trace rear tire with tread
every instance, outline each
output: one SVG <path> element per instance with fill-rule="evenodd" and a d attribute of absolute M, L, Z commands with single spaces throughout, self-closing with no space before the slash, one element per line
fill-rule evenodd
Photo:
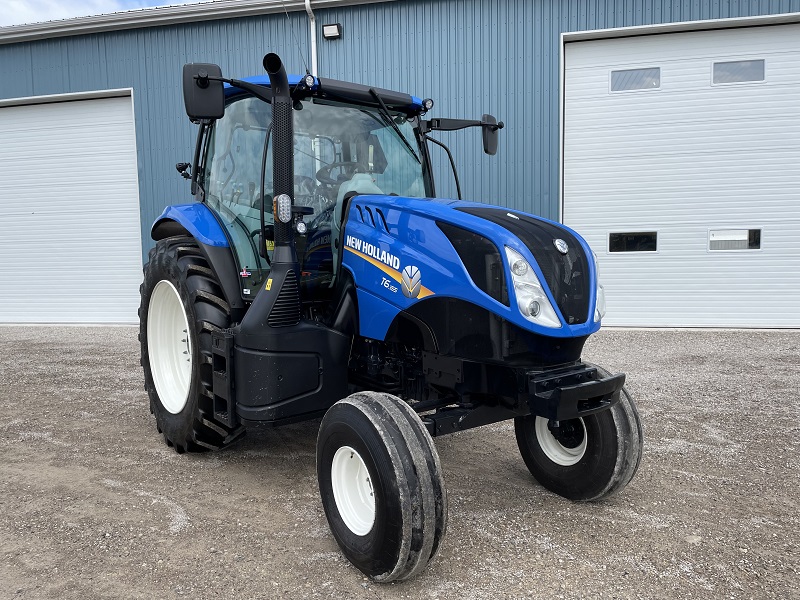
<path fill-rule="evenodd" d="M 214 418 L 212 389 L 211 332 L 230 327 L 230 310 L 219 282 L 194 238 L 181 236 L 160 240 L 150 252 L 148 261 L 144 269 L 144 280 L 140 288 L 141 302 L 139 310 L 140 323 L 141 363 L 144 370 L 145 388 L 149 396 L 151 413 L 155 415 L 157 428 L 169 446 L 173 446 L 178 453 L 222 448 L 244 433 L 243 427 L 232 429 Z M 192 363 L 185 402 L 177 402 L 159 397 L 157 379 L 153 373 L 159 366 L 150 362 L 160 360 L 158 354 L 168 354 L 157 341 L 148 339 L 148 324 L 151 310 L 162 310 L 158 297 L 153 301 L 153 293 L 160 282 L 168 282 L 177 294 L 188 328 L 186 342 L 187 361 Z M 162 392 L 168 393 L 162 377 Z M 167 407 L 174 409 L 181 407 L 178 412 L 171 412 Z"/>
<path fill-rule="evenodd" d="M 408 579 L 420 573 L 435 556 L 446 530 L 447 501 L 439 459 L 431 438 L 417 414 L 400 399 L 385 393 L 359 392 L 339 401 L 330 408 L 323 419 L 317 440 L 317 469 L 322 502 L 332 532 L 342 551 L 351 563 L 375 581 L 383 583 Z M 353 468 L 341 467 L 343 462 L 355 461 Z M 366 498 L 359 499 L 360 491 L 367 491 Z M 356 481 L 357 476 L 368 481 Z"/>

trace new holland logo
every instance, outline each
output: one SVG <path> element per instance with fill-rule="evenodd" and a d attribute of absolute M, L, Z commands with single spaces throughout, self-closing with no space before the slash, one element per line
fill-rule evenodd
<path fill-rule="evenodd" d="M 408 265 L 402 270 L 402 291 L 405 296 L 409 298 L 416 298 L 419 296 L 421 289 L 421 275 L 420 271 L 416 266 Z"/>

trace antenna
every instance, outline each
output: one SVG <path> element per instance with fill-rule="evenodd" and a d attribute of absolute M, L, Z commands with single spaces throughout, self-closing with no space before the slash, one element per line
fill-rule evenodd
<path fill-rule="evenodd" d="M 284 0 L 281 0 L 281 4 L 283 8 L 286 15 L 287 21 L 293 37 L 300 56 L 302 62 L 305 67 L 306 74 L 310 74 L 307 63 L 304 56 L 294 29 L 291 22 L 288 11 L 285 4 Z"/>

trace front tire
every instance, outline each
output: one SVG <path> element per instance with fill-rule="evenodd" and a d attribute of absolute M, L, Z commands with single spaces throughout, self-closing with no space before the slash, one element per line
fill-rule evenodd
<path fill-rule="evenodd" d="M 641 459 L 643 444 L 642 426 L 636 406 L 624 386 L 620 392 L 620 401 L 609 409 L 584 417 L 561 422 L 559 428 L 553 428 L 547 419 L 534 415 L 515 418 L 515 431 L 519 450 L 528 469 L 538 482 L 552 492 L 575 501 L 590 501 L 599 500 L 620 491 L 631 481 L 637 470 Z"/>
<path fill-rule="evenodd" d="M 190 237 L 174 237 L 158 241 L 150 253 L 141 288 L 140 323 L 141 360 L 151 411 L 155 415 L 158 431 L 162 433 L 166 442 L 178 452 L 218 449 L 230 443 L 243 432 L 243 428 L 233 429 L 214 419 L 212 387 L 211 346 L 211 331 L 230 327 L 230 311 L 218 281 L 195 240 Z"/>
<path fill-rule="evenodd" d="M 388 394 L 362 391 L 333 404 L 323 419 L 317 441 L 317 469 L 322 503 L 332 532 L 343 553 L 354 566 L 377 582 L 403 581 L 420 573 L 434 557 L 446 530 L 447 502 L 439 459 L 431 438 L 417 414 L 401 400 Z"/>

